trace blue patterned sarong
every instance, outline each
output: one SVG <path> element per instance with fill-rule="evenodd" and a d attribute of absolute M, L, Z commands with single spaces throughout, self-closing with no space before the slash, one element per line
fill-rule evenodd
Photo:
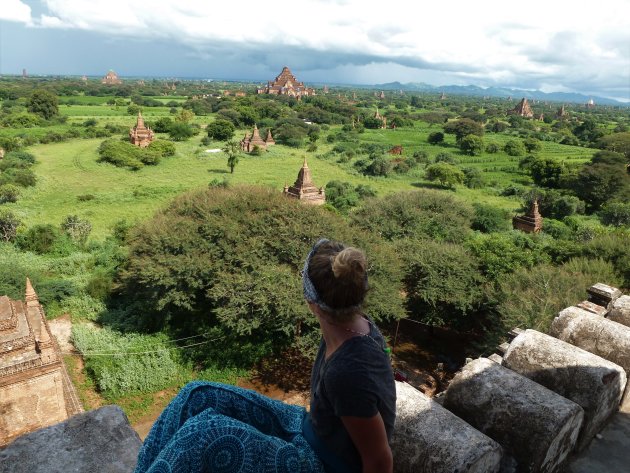
<path fill-rule="evenodd" d="M 302 424 L 306 412 L 304 408 L 273 400 L 253 391 L 233 386 L 207 382 L 191 382 L 183 388 L 162 413 L 152 428 L 139 453 L 136 473 L 283 473 L 325 473 L 322 464 L 302 434 Z"/>

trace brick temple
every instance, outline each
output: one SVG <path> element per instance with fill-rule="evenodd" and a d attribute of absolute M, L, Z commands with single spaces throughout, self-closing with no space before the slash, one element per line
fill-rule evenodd
<path fill-rule="evenodd" d="M 386 117 L 381 115 L 378 110 L 378 106 L 374 115 L 374 117 L 375 119 L 380 120 L 381 124 L 380 128 L 382 129 L 386 129 L 387 127 L 387 119 Z"/>
<path fill-rule="evenodd" d="M 538 208 L 538 201 L 534 200 L 531 205 L 529 211 L 525 215 L 513 217 L 513 227 L 514 229 L 529 233 L 537 233 L 541 231 L 543 227 L 543 219 Z"/>
<path fill-rule="evenodd" d="M 266 86 L 257 90 L 257 94 L 286 95 L 295 97 L 310 96 L 316 96 L 315 89 L 306 87 L 303 82 L 299 82 L 291 72 L 285 65 L 280 74 L 276 77 L 274 81 L 269 81 Z"/>
<path fill-rule="evenodd" d="M 83 411 L 77 395 L 65 369 L 58 346 L 49 329 L 43 309 L 29 279 L 26 279 L 25 302 L 12 300 L 6 295 L 0 297 L 0 446 L 8 443 L 17 436 L 64 420 L 71 416 Z"/>
<path fill-rule="evenodd" d="M 316 205 L 323 205 L 325 202 L 325 192 L 323 187 L 317 188 L 313 183 L 310 169 L 309 169 L 305 158 L 302 167 L 299 172 L 296 180 L 292 187 L 285 185 L 283 192 L 284 195 L 290 198 L 298 199 L 307 204 Z"/>
<path fill-rule="evenodd" d="M 514 109 L 506 111 L 508 115 L 516 115 L 528 118 L 533 118 L 534 114 L 526 98 L 522 98 L 522 100 L 518 103 Z"/>
<path fill-rule="evenodd" d="M 269 129 L 267 133 L 266 139 L 262 139 L 256 124 L 251 134 L 247 133 L 244 138 L 240 142 L 241 150 L 250 153 L 257 147 L 262 150 L 266 150 L 268 146 L 276 144 Z"/>
<path fill-rule="evenodd" d="M 102 84 L 113 85 L 118 85 L 122 84 L 122 81 L 118 76 L 113 70 L 109 70 L 107 74 L 105 75 L 101 81 Z"/>
<path fill-rule="evenodd" d="M 153 141 L 154 137 L 154 132 L 149 128 L 145 126 L 144 120 L 140 112 L 138 112 L 137 122 L 135 126 L 131 128 L 129 132 L 130 142 L 134 145 L 142 148 L 146 147 Z"/>

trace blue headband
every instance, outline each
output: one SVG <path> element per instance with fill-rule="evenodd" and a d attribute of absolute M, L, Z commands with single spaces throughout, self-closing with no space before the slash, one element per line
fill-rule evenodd
<path fill-rule="evenodd" d="M 305 299 L 310 302 L 317 304 L 322 309 L 329 312 L 334 312 L 340 310 L 345 310 L 353 308 L 360 309 L 360 304 L 354 306 L 334 309 L 329 306 L 323 301 L 315 288 L 313 283 L 309 276 L 309 265 L 312 257 L 322 245 L 331 241 L 327 239 L 321 239 L 316 242 L 306 258 L 302 272 L 303 282 L 303 291 Z M 367 272 L 365 278 L 365 283 L 367 288 Z"/>
<path fill-rule="evenodd" d="M 326 311 L 332 311 L 334 310 L 322 301 L 308 274 L 310 261 L 312 257 L 322 244 L 330 242 L 328 239 L 320 239 L 312 248 L 305 260 L 304 267 L 302 272 L 303 282 L 303 290 L 305 299 L 308 301 L 316 304 Z"/>

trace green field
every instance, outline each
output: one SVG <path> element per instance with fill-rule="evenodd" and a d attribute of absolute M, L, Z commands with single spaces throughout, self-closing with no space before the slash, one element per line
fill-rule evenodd
<path fill-rule="evenodd" d="M 177 156 L 164 159 L 158 166 L 147 166 L 138 171 L 132 171 L 97 162 L 97 147 L 104 139 L 76 139 L 61 143 L 31 146 L 30 150 L 38 158 L 34 169 L 39 181 L 34 188 L 25 189 L 18 203 L 5 206 L 15 209 L 27 226 L 40 223 L 58 224 L 66 215 L 75 214 L 89 219 L 93 226 L 92 238 L 100 239 L 107 235 L 114 223 L 122 219 L 135 222 L 145 219 L 178 194 L 190 189 L 205 187 L 210 181 L 227 179 L 232 183 L 249 183 L 273 187 L 280 192 L 285 183 L 292 184 L 306 156 L 316 184 L 322 186 L 333 179 L 371 186 L 381 196 L 391 192 L 436 186 L 424 179 L 422 168 L 412 169 L 408 174 L 377 177 L 362 176 L 353 168 L 353 161 L 341 164 L 334 158 L 322 159 L 334 145 L 321 140 L 317 152 L 313 153 L 280 145 L 270 147 L 268 152 L 259 157 L 242 154 L 234 173 L 230 175 L 224 153 L 205 153 L 206 149 L 221 148 L 222 142 L 201 147 L 203 132 L 188 141 L 177 143 Z M 431 158 L 440 152 L 449 152 L 465 167 L 476 167 L 483 170 L 489 185 L 482 189 L 469 189 L 460 185 L 454 193 L 471 202 L 485 202 L 512 211 L 520 207 L 520 201 L 498 195 L 501 189 L 514 181 L 527 181 L 527 177 L 518 170 L 518 158 L 508 156 L 503 152 L 472 157 L 461 154 L 450 134 L 443 145 L 433 146 L 425 142 L 429 133 L 438 129 L 418 122 L 414 128 L 387 130 L 367 130 L 359 136 L 361 142 L 382 144 L 387 146 L 402 145 L 406 156 L 410 156 L 416 151 L 426 151 Z M 62 113 L 71 116 L 71 122 L 97 117 L 100 126 L 109 123 L 132 125 L 135 121 L 124 110 L 105 105 L 75 105 L 61 108 Z M 593 154 L 590 149 L 543 142 L 543 150 L 538 154 L 576 162 L 586 161 Z M 142 114 L 149 117 L 168 114 L 168 107 L 147 108 Z M 488 134 L 484 140 L 501 145 L 511 137 L 500 134 Z M 38 135 L 51 131 L 63 131 L 64 125 L 53 127 L 29 129 L 29 134 Z M 196 117 L 197 123 L 209 123 L 212 117 Z M 79 201 L 79 196 L 94 195 L 92 200 Z M 238 130 L 235 136 L 240 137 L 246 130 Z M 335 133 L 338 129 L 332 126 L 329 133 Z"/>

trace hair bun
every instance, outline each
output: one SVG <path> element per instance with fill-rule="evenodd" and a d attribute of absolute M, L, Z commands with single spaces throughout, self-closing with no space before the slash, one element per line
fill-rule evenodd
<path fill-rule="evenodd" d="M 362 284 L 365 279 L 366 267 L 367 266 L 365 254 L 359 249 L 352 247 L 348 247 L 337 253 L 332 262 L 332 270 L 335 277 L 349 283 Z"/>

